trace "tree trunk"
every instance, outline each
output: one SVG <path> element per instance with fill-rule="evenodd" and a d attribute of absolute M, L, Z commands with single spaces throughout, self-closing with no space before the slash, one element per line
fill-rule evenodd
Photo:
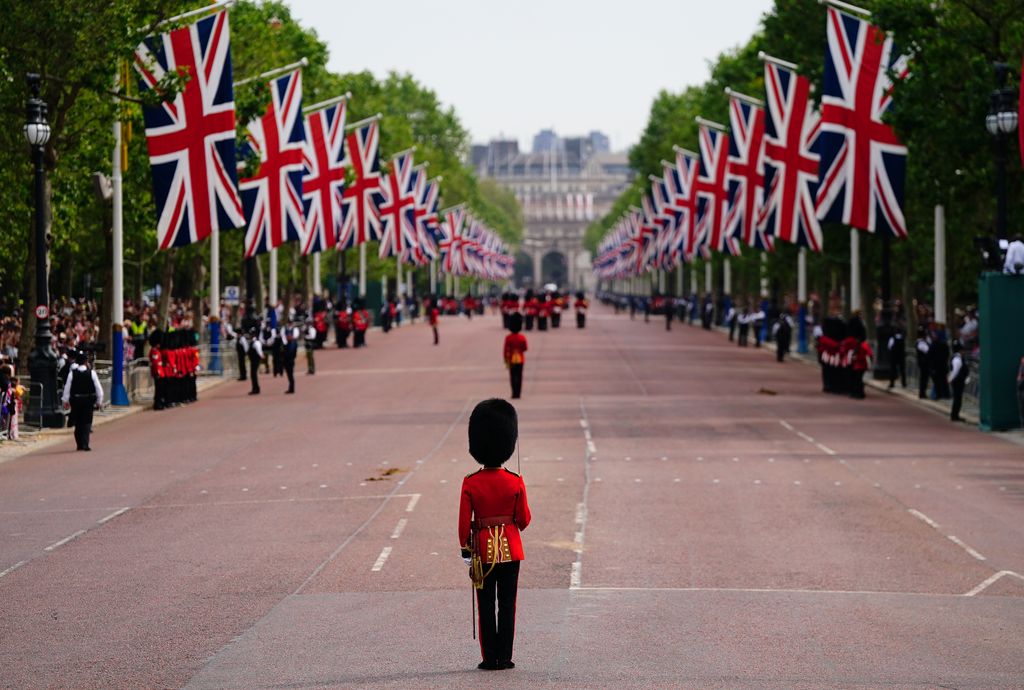
<path fill-rule="evenodd" d="M 262 264 L 258 255 L 254 262 L 256 287 L 254 304 L 256 311 L 260 314 L 264 313 L 265 303 L 265 292 Z"/>
<path fill-rule="evenodd" d="M 167 250 L 164 256 L 164 264 L 162 269 L 161 290 L 158 306 L 157 327 L 165 330 L 168 326 L 167 319 L 173 285 L 174 266 L 174 262 L 176 251 L 175 247 Z"/>

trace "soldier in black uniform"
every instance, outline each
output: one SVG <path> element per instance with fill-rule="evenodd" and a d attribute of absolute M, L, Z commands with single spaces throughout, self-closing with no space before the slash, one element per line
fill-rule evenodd
<path fill-rule="evenodd" d="M 251 379 L 252 386 L 249 395 L 258 395 L 260 391 L 258 376 L 259 376 L 259 365 L 265 358 L 262 345 L 257 328 L 253 327 L 249 331 L 247 340 L 248 344 L 247 349 L 247 354 L 249 359 Z"/>
<path fill-rule="evenodd" d="M 65 409 L 70 409 L 70 421 L 74 426 L 74 435 L 78 451 L 91 451 L 89 443 L 93 419 L 93 411 L 101 406 L 103 401 L 103 391 L 95 371 L 89 367 L 87 354 L 80 350 L 75 353 L 75 360 L 64 386 L 62 398 Z"/>
<path fill-rule="evenodd" d="M 890 338 L 887 344 L 888 346 L 890 362 L 890 376 L 889 389 L 894 388 L 897 378 L 900 378 L 902 387 L 906 388 L 905 344 L 904 331 L 898 324 L 896 330 Z"/>
<path fill-rule="evenodd" d="M 959 340 L 954 340 L 952 344 L 953 355 L 950 364 L 950 369 L 947 380 L 952 391 L 951 421 L 961 421 L 960 413 L 965 384 L 968 377 L 968 368 L 962 356 L 962 346 Z"/>
<path fill-rule="evenodd" d="M 285 394 L 294 394 L 294 369 L 297 356 L 297 329 L 291 328 L 285 328 L 282 333 L 284 337 L 283 356 L 283 365 L 285 374 L 288 380 L 288 388 Z"/>

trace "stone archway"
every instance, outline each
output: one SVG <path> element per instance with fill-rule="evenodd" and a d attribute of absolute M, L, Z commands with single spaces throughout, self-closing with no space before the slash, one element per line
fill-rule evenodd
<path fill-rule="evenodd" d="M 531 288 L 535 286 L 534 265 L 532 257 L 527 253 L 523 251 L 518 251 L 515 256 L 514 276 L 515 286 L 520 287 Z"/>
<path fill-rule="evenodd" d="M 542 279 L 539 284 L 543 285 L 553 283 L 563 290 L 567 288 L 569 280 L 569 266 L 567 256 L 562 252 L 557 250 L 553 250 L 548 252 L 543 256 L 541 264 L 542 269 L 541 271 Z"/>

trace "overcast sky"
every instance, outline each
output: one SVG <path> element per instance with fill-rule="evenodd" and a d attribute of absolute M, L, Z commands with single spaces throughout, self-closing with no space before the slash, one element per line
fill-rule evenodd
<path fill-rule="evenodd" d="M 597 128 L 609 135 L 615 151 L 636 143 L 646 123 L 651 102 L 661 88 L 676 91 L 707 80 L 708 62 L 721 52 L 744 43 L 758 27 L 760 18 L 773 4 L 771 0 L 457 0 L 376 0 L 371 2 L 347 0 L 286 0 L 303 26 L 314 28 L 330 49 L 330 70 L 341 72 L 368 70 L 381 77 L 391 70 L 410 73 L 455 110 L 477 144 L 499 136 L 515 137 L 528 150 L 537 131 L 552 126 L 560 135 L 580 135 Z"/>

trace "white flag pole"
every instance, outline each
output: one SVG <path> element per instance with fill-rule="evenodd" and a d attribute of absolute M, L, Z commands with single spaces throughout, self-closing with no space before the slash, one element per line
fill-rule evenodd
<path fill-rule="evenodd" d="M 946 301 L 946 242 L 944 205 L 936 205 L 934 209 L 934 314 L 934 319 L 940 323 L 946 323 L 947 306 Z"/>
<path fill-rule="evenodd" d="M 321 253 L 319 252 L 313 254 L 313 292 L 314 296 L 320 295 L 322 291 L 321 278 Z"/>
<path fill-rule="evenodd" d="M 359 245 L 359 266 L 358 293 L 360 298 L 365 300 L 366 292 L 366 276 L 367 268 L 366 263 L 367 259 L 366 254 L 366 243 L 364 242 Z"/>
<path fill-rule="evenodd" d="M 269 298 L 270 306 L 276 309 L 278 298 L 278 251 L 276 247 L 270 250 L 270 275 Z"/>
<path fill-rule="evenodd" d="M 436 260 L 432 259 L 430 263 L 430 272 L 429 276 L 430 282 L 430 294 L 435 296 L 437 287 Z"/>
<path fill-rule="evenodd" d="M 859 230 L 851 228 L 850 233 L 850 257 L 851 267 L 850 284 L 851 291 L 850 300 L 850 309 L 852 313 L 858 311 L 862 308 L 861 301 L 861 287 Z"/>

